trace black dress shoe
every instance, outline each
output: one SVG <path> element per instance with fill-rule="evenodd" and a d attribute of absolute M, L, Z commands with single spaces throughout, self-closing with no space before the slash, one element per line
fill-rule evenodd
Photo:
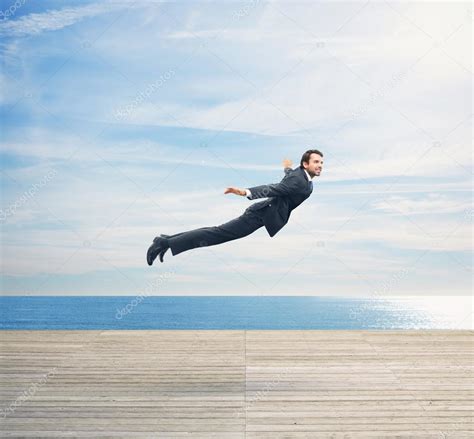
<path fill-rule="evenodd" d="M 163 260 L 165 254 L 168 249 L 168 247 L 164 249 L 159 253 L 159 258 L 161 263 L 165 262 Z"/>
<path fill-rule="evenodd" d="M 167 242 L 166 241 L 166 246 L 161 252 L 160 250 L 159 257 L 161 263 L 165 262 L 163 260 L 163 259 L 166 252 L 169 248 L 169 246 Z M 160 237 L 165 238 L 165 239 L 170 238 L 170 235 L 162 234 L 160 234 Z"/>
<path fill-rule="evenodd" d="M 147 263 L 151 266 L 156 258 L 160 252 L 166 251 L 168 247 L 167 243 L 165 238 L 159 237 L 155 237 L 152 244 L 149 248 L 147 252 Z M 161 255 L 160 260 L 162 260 L 162 256 Z"/>

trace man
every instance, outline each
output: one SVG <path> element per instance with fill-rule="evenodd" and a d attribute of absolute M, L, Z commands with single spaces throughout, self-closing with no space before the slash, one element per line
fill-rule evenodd
<path fill-rule="evenodd" d="M 298 168 L 292 169 L 290 160 L 284 160 L 285 176 L 280 183 L 257 186 L 246 189 L 242 189 L 231 187 L 227 188 L 224 193 L 245 196 L 250 200 L 261 198 L 267 198 L 248 207 L 241 216 L 219 226 L 205 227 L 170 235 L 163 234 L 155 238 L 147 253 L 147 263 L 151 266 L 158 255 L 162 263 L 165 252 L 170 248 L 173 255 L 198 247 L 212 246 L 249 235 L 264 225 L 271 238 L 287 223 L 292 210 L 294 209 L 309 197 L 313 189 L 312 180 L 322 172 L 323 154 L 314 148 L 305 152 L 302 157 Z"/>

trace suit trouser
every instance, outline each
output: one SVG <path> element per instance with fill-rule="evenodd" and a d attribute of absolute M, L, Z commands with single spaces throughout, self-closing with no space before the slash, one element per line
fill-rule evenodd
<path fill-rule="evenodd" d="M 182 252 L 198 247 L 205 247 L 219 244 L 244 237 L 252 233 L 264 225 L 263 216 L 265 209 L 253 210 L 248 208 L 242 215 L 230 221 L 218 226 L 205 227 L 170 235 L 168 241 L 172 254 L 176 255 Z"/>

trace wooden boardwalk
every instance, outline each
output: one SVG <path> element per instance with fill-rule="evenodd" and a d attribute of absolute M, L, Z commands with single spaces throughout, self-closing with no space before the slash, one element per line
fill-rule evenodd
<path fill-rule="evenodd" d="M 474 339 L 472 331 L 345 331 L 1 331 L 1 389 L 0 436 L 22 438 L 215 438 L 222 439 L 335 438 L 473 438 L 473 354 Z"/>

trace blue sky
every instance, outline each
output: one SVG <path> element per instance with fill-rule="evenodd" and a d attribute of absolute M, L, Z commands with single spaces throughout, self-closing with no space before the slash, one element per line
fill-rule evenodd
<path fill-rule="evenodd" d="M 320 295 L 378 297 L 393 295 L 467 295 L 471 293 L 472 159 L 472 8 L 470 3 L 312 2 L 193 2 L 163 3 L 151 1 L 37 2 L 1 1 L 1 73 L 2 165 L 1 182 L 2 294 L 138 294 L 150 288 L 161 274 L 172 273 L 150 293 L 169 295 Z M 310 198 L 291 214 L 290 222 L 272 239 L 263 228 L 243 239 L 174 256 L 167 252 L 165 263 L 147 267 L 145 253 L 155 235 L 221 224 L 241 214 L 250 201 L 222 193 L 227 186 L 245 187 L 278 181 L 283 177 L 282 160 L 290 157 L 296 167 L 303 152 L 312 146 L 324 151 L 325 167 Z"/>

